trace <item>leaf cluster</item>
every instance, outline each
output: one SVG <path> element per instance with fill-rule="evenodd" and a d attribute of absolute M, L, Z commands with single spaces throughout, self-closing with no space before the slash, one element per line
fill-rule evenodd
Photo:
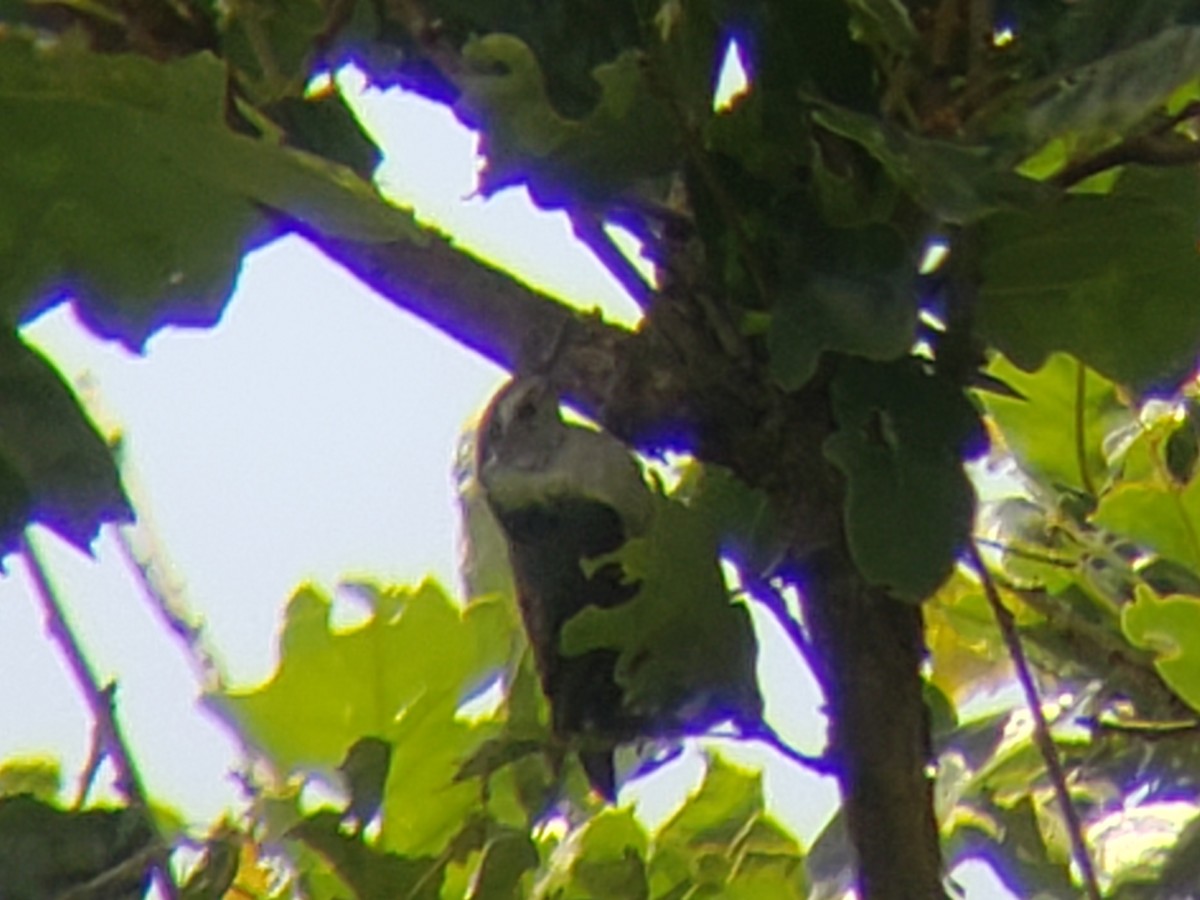
<path fill-rule="evenodd" d="M 1101 872 L 1112 897 L 1149 897 L 1194 882 L 1194 825 L 1128 862 L 1118 823 L 1195 819 L 1200 587 L 1196 320 L 1200 7 L 1189 0 L 1057 3 L 1006 0 L 984 22 L 963 2 L 715 0 L 331 2 L 9 3 L 0 14 L 0 552 L 39 521 L 84 547 L 102 524 L 131 516 L 111 451 L 51 364 L 20 341 L 17 328 L 65 297 L 92 331 L 138 350 L 165 325 L 212 325 L 220 318 L 245 251 L 289 226 L 336 245 L 433 247 L 408 214 L 385 203 L 369 181 L 379 153 L 335 88 L 309 89 L 314 78 L 352 60 L 378 84 L 402 84 L 437 99 L 482 133 L 483 194 L 518 185 L 579 223 L 623 224 L 637 233 L 656 268 L 644 332 L 663 342 L 705 389 L 733 370 L 781 409 L 815 411 L 818 452 L 800 461 L 774 448 L 836 503 L 855 577 L 893 598 L 920 604 L 931 661 L 926 691 L 938 759 L 937 813 L 948 862 L 983 856 L 1019 895 L 1074 896 L 1065 823 L 1022 710 L 973 717 L 971 700 L 1008 684 L 1008 660 L 979 581 L 959 561 L 976 542 L 1056 710 L 1053 733 L 1094 848 L 1114 848 Z M 411 589 L 364 586 L 365 624 L 341 633 L 329 625 L 330 599 L 304 589 L 289 603 L 277 675 L 260 689 L 216 692 L 208 700 L 269 773 L 255 784 L 253 827 L 216 830 L 192 882 L 197 898 L 264 880 L 262 858 L 277 841 L 308 896 L 795 896 L 832 891 L 853 856 L 836 821 L 808 855 L 765 815 L 758 781 L 714 759 L 703 787 L 653 835 L 625 811 L 596 811 L 570 758 L 552 739 L 511 606 L 495 596 L 458 608 L 432 584 Z M 722 544 L 763 583 L 824 547 L 795 546 L 795 509 L 711 470 L 691 500 L 713 520 L 685 519 L 629 548 L 620 561 L 645 587 L 629 605 L 583 615 L 565 631 L 566 648 L 614 648 L 631 702 L 666 707 L 677 690 L 737 689 L 719 706 L 751 709 L 753 647 L 743 607 L 730 604 L 716 568 L 681 571 L 663 561 Z M 3 802 L 17 835 L 67 834 L 79 871 L 30 851 L 28 895 L 118 872 L 145 844 L 119 811 L 68 811 L 23 789 Z M 714 80 L 731 37 L 748 71 L 749 89 L 727 104 L 714 104 Z M 317 778 L 350 792 L 342 809 L 316 808 L 303 792 Z M 755 405 L 744 416 L 764 434 L 795 434 Z M 502 678 L 500 704 L 473 715 L 467 703 Z M 590 813 L 563 832 L 555 824 L 561 798 Z M 739 470 L 760 488 L 786 480 Z M 685 596 L 709 606 L 689 619 Z"/>

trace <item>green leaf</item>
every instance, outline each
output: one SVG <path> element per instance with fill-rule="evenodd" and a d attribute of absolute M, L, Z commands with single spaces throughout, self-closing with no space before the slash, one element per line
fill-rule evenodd
<path fill-rule="evenodd" d="M 1195 19 L 1194 0 L 1129 0 L 1119 5 L 1097 4 L 1047 4 L 1037 0 L 1009 0 L 1008 7 L 1020 38 L 1015 49 L 1024 49 L 1028 61 L 1038 63 L 1037 74 L 1054 73 L 1063 76 L 1088 63 L 1119 52 L 1180 23 Z"/>
<path fill-rule="evenodd" d="M 706 755 L 706 772 L 704 780 L 672 817 L 659 828 L 655 835 L 656 848 L 700 847 L 713 844 L 732 844 L 743 830 L 764 812 L 764 799 L 761 773 L 742 768 L 728 762 L 718 754 L 710 753 Z"/>
<path fill-rule="evenodd" d="M 1111 195 L 1068 195 L 1059 204 L 1028 211 L 999 213 L 981 224 L 981 282 L 977 322 L 981 335 L 1023 369 L 1033 372 L 1055 351 L 1068 352 L 1119 384 L 1144 386 L 1189 372 L 1200 348 L 1200 306 L 1194 299 L 1200 280 L 1200 256 L 1196 251 L 1196 221 L 1200 208 L 1200 174 L 1190 167 L 1156 170 L 1129 167 Z"/>
<path fill-rule="evenodd" d="M 399 896 L 415 900 L 436 900 L 440 897 L 445 861 L 430 857 L 408 857 L 380 851 L 362 841 L 339 830 L 340 818 L 335 812 L 321 811 L 308 817 L 292 829 L 288 836 L 306 843 L 331 865 L 333 870 L 354 892 L 357 900 L 393 900 Z"/>
<path fill-rule="evenodd" d="M 0 797 L 0 872 L 4 873 L 1 892 L 5 900 L 38 900 L 65 895 L 75 889 L 83 889 L 100 876 L 109 875 L 103 896 L 107 900 L 140 900 L 148 889 L 152 856 L 138 858 L 147 848 L 153 836 L 143 813 L 128 809 L 65 810 L 39 801 L 28 795 Z"/>
<path fill-rule="evenodd" d="M 569 837 L 550 860 L 551 870 L 540 893 L 544 896 L 598 900 L 645 900 L 649 899 L 645 862 L 648 846 L 646 834 L 631 808 L 617 810 L 609 808 L 602 811 Z"/>
<path fill-rule="evenodd" d="M 816 93 L 837 103 L 858 109 L 874 109 L 878 102 L 879 78 L 871 54 L 863 44 L 854 39 L 853 10 L 845 0 L 807 0 L 803 4 L 772 2 L 761 4 L 745 4 L 744 21 L 739 15 L 735 22 L 755 34 L 749 50 L 756 62 L 755 89 L 763 91 L 773 124 L 783 124 L 788 114 L 801 115 L 796 101 L 800 93 Z"/>
<path fill-rule="evenodd" d="M 0 46 L 0 182 L 0 307 L 12 320 L 28 317 L 70 292 L 84 321 L 97 331 L 139 349 L 151 332 L 166 324 L 213 324 L 224 307 L 244 251 L 275 225 L 263 212 L 264 205 L 306 223 L 319 232 L 366 240 L 421 239 L 410 215 L 385 203 L 372 186 L 343 167 L 314 156 L 235 133 L 225 125 L 226 67 L 204 52 L 163 64 L 138 56 L 92 54 L 65 43 L 38 46 L 10 36 Z"/>
<path fill-rule="evenodd" d="M 565 4 L 514 3 L 509 0 L 432 0 L 422 7 L 431 20 L 438 20 L 447 40 L 457 46 L 475 37 L 498 32 L 515 36 L 530 47 L 542 65 L 550 101 L 564 116 L 582 117 L 595 106 L 601 90 L 592 76 L 596 66 L 612 60 L 623 52 L 640 46 L 654 26 L 650 18 L 658 8 L 648 8 L 636 0 L 574 0 Z M 408 65 L 419 86 L 436 87 L 428 77 L 422 78 L 419 57 L 397 62 Z"/>
<path fill-rule="evenodd" d="M 1166 683 L 1185 701 L 1195 709 L 1200 710 L 1200 599 L 1179 595 L 1160 598 L 1150 589 L 1140 585 L 1135 588 L 1135 601 L 1122 610 L 1121 623 L 1124 633 L 1135 645 L 1154 651 L 1156 655 L 1154 665 Z"/>
<path fill-rule="evenodd" d="M 346 814 L 355 817 L 359 829 L 365 828 L 380 808 L 390 766 L 392 749 L 390 743 L 374 737 L 364 737 L 355 742 L 349 749 L 338 769 L 346 783 L 350 797 Z"/>
<path fill-rule="evenodd" d="M 911 359 L 885 364 L 849 359 L 843 361 L 831 387 L 838 430 L 825 441 L 824 454 L 848 477 L 845 516 L 848 540 L 855 563 L 866 579 L 913 601 L 929 596 L 950 573 L 962 544 L 969 536 L 974 510 L 974 491 L 962 468 L 963 457 L 980 449 L 982 430 L 977 412 L 954 385 L 926 372 L 921 361 Z"/>
<path fill-rule="evenodd" d="M 242 86 L 258 102 L 263 103 L 302 93 L 311 74 L 311 62 L 319 40 L 327 28 L 327 5 L 319 0 L 239 0 L 226 8 L 222 25 L 222 49 L 225 56 L 234 67 Z"/>
<path fill-rule="evenodd" d="M 57 760 L 41 757 L 27 757 L 9 760 L 0 765 L 0 797 L 27 794 L 43 802 L 52 802 L 57 798 L 62 786 L 61 767 Z"/>
<path fill-rule="evenodd" d="M 550 103 L 539 62 L 528 45 L 510 34 L 491 34 L 471 41 L 462 48 L 465 70 L 458 82 L 463 92 L 455 108 L 464 120 L 484 133 L 483 146 L 489 162 L 479 185 L 486 195 L 517 183 L 528 183 L 533 198 L 544 207 L 562 206 L 576 198 L 599 200 L 613 196 L 642 178 L 665 174 L 680 159 L 681 134 L 672 117 L 671 110 L 649 90 L 639 55 L 631 51 L 597 67 L 593 74 L 602 91 L 596 106 L 582 118 L 570 119 L 561 115 Z"/>
<path fill-rule="evenodd" d="M 899 234 L 884 225 L 849 229 L 810 230 L 799 240 L 806 249 L 799 270 L 786 273 L 787 283 L 780 289 L 766 338 L 773 376 L 787 391 L 801 388 L 815 371 L 822 352 L 836 351 L 877 360 L 895 359 L 909 351 L 915 337 L 917 317 L 917 296 L 912 286 L 916 275 Z"/>
<path fill-rule="evenodd" d="M 908 9 L 897 0 L 847 0 L 847 4 L 854 13 L 853 23 L 859 38 L 869 45 L 886 49 L 898 55 L 908 55 L 917 47 L 920 37 L 909 15 Z"/>
<path fill-rule="evenodd" d="M 72 392 L 49 362 L 9 331 L 0 331 L 0 556 L 13 549 L 28 523 L 41 523 L 85 551 L 103 523 L 132 520 L 133 512 L 122 488 L 111 450 L 90 422 Z"/>
<path fill-rule="evenodd" d="M 918 136 L 870 116 L 824 103 L 817 103 L 812 113 L 813 120 L 823 127 L 860 145 L 880 163 L 896 183 L 920 205 L 943 222 L 965 224 L 1004 209 L 1031 204 L 1050 195 L 1049 190 L 1006 169 L 995 152 L 985 147 L 976 147 Z"/>
<path fill-rule="evenodd" d="M 1162 107 L 1175 89 L 1195 78 L 1200 69 L 1200 28 L 1183 25 L 1166 29 L 1142 41 L 1047 80 L 1034 98 L 1022 105 L 1022 126 L 1030 143 L 1039 145 L 1055 137 L 1069 133 L 1076 137 L 1092 138 L 1122 135 Z"/>
<path fill-rule="evenodd" d="M 732 604 L 720 571 L 717 535 L 708 520 L 679 503 L 656 494 L 656 508 L 648 535 L 627 542 L 617 553 L 594 561 L 598 567 L 614 558 L 622 564 L 627 580 L 641 584 L 637 594 L 630 600 L 608 609 L 590 606 L 565 623 L 561 638 L 563 653 L 574 655 L 609 647 L 619 652 L 615 675 L 625 694 L 625 705 L 633 712 L 659 719 L 664 731 L 699 730 L 729 717 L 746 724 L 757 723 L 762 713 L 755 672 L 756 644 L 748 613 L 743 604 Z"/>
<path fill-rule="evenodd" d="M 1200 574 L 1200 479 L 1195 479 L 1182 489 L 1156 476 L 1145 480 L 1120 484 L 1102 498 L 1094 517 L 1095 523 L 1137 543 L 1168 559 L 1186 566 L 1195 576 Z"/>
<path fill-rule="evenodd" d="M 1182 413 L 1182 420 L 1171 430 L 1163 447 L 1163 460 L 1171 477 L 1177 484 L 1184 485 L 1190 481 L 1196 472 L 1196 465 L 1200 455 L 1200 405 L 1195 398 L 1187 398 L 1184 403 Z"/>
<path fill-rule="evenodd" d="M 733 766 L 714 753 L 707 756 L 707 773 L 702 784 L 654 836 L 654 849 L 649 868 L 653 897 L 692 895 L 686 891 L 699 891 L 702 896 L 794 898 L 798 900 L 807 896 L 804 858 L 797 841 L 765 814 L 761 774 Z"/>
<path fill-rule="evenodd" d="M 763 573 L 770 571 L 786 552 L 786 540 L 766 494 L 749 486 L 729 470 L 714 464 L 706 464 L 693 460 L 686 465 L 672 497 L 681 501 L 690 509 L 709 520 L 721 539 L 721 552 L 741 564 L 748 565 L 754 572 Z"/>
<path fill-rule="evenodd" d="M 1068 862 L 1054 853 L 1040 830 L 1035 801 L 1027 795 L 1011 807 L 987 806 L 986 812 L 978 811 L 974 822 L 967 818 L 966 827 L 961 827 L 953 837 L 952 850 L 946 855 L 956 861 L 977 857 L 991 862 L 996 875 L 1014 896 L 1044 898 L 1048 900 L 1070 900 L 1079 896 L 1079 889 L 1072 879 Z"/>
<path fill-rule="evenodd" d="M 500 769 L 528 756 L 542 752 L 546 742 L 542 740 L 526 739 L 522 740 L 504 737 L 486 740 L 462 764 L 455 776 L 456 781 L 478 777 L 489 778 Z"/>
<path fill-rule="evenodd" d="M 979 583 L 956 570 L 923 607 L 926 643 L 930 660 L 929 684 L 958 707 L 976 695 L 999 689 L 1003 681 L 1011 677 L 1011 661 L 1004 646 L 993 614 Z"/>
<path fill-rule="evenodd" d="M 383 803 L 382 839 L 384 847 L 412 855 L 437 851 L 477 801 L 477 789 L 471 782 L 454 782 L 460 765 L 496 728 L 485 721 L 466 722 L 455 715 L 464 698 L 498 673 L 508 653 L 509 634 L 516 624 L 500 601 L 476 601 L 460 611 L 435 584 L 427 583 L 416 589 L 358 587 L 372 614 L 365 624 L 344 632 L 330 629 L 330 601 L 311 588 L 299 591 L 290 602 L 281 640 L 278 669 L 269 682 L 256 689 L 210 693 L 206 702 L 224 716 L 249 743 L 267 755 L 283 772 L 334 768 L 358 740 L 368 736 L 388 741 L 393 748 Z"/>
<path fill-rule="evenodd" d="M 537 849 L 527 832 L 510 829 L 500 829 L 488 839 L 470 895 L 470 900 L 515 900 L 528 895 L 529 880 L 524 877 L 526 873 L 537 869 L 540 859 Z"/>
<path fill-rule="evenodd" d="M 284 98 L 264 111 L 272 120 L 285 131 L 289 145 L 344 165 L 363 179 L 371 179 L 382 157 L 382 153 L 357 118 L 340 91 L 331 89 L 317 94 Z"/>
<path fill-rule="evenodd" d="M 1034 373 L 1025 373 L 1000 356 L 993 358 L 986 372 L 1015 390 L 1022 398 L 1007 397 L 994 392 L 980 392 L 978 397 L 1002 434 L 1006 444 L 1023 470 L 1044 485 L 1094 493 L 1106 485 L 1111 467 L 1105 452 L 1105 441 L 1114 431 L 1131 423 L 1134 416 L 1120 400 L 1114 384 L 1065 354 L 1055 353 Z"/>
<path fill-rule="evenodd" d="M 835 228 L 849 228 L 885 224 L 895 215 L 897 201 L 901 195 L 899 187 L 882 169 L 877 162 L 864 154 L 848 153 L 839 142 L 831 147 L 827 141 L 809 139 L 813 146 L 811 165 L 812 188 L 824 221 Z"/>

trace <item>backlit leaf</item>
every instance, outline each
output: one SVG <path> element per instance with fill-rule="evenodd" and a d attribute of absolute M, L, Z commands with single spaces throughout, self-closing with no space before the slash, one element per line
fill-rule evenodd
<path fill-rule="evenodd" d="M 645 831 L 629 808 L 603 810 L 569 837 L 551 858 L 551 874 L 541 886 L 540 896 L 619 900 L 648 900 L 649 894 L 645 865 L 648 843 Z"/>
<path fill-rule="evenodd" d="M 654 835 L 654 849 L 650 865 L 650 881 L 655 897 L 674 896 L 690 888 L 722 897 L 770 897 L 782 900 L 799 900 L 807 896 L 803 854 L 796 840 L 765 813 L 761 774 L 736 767 L 714 754 L 708 754 L 705 780 Z"/>
<path fill-rule="evenodd" d="M 1156 478 L 1137 482 L 1128 482 L 1118 485 L 1102 499 L 1095 515 L 1096 523 L 1188 568 L 1195 574 L 1200 575 L 1200 479 L 1195 479 L 1184 489 Z"/>
<path fill-rule="evenodd" d="M 926 638 L 931 663 L 930 682 L 957 705 L 980 693 L 995 689 L 1011 672 L 1011 662 L 1002 641 L 994 615 L 984 595 L 982 586 L 961 572 L 955 572 L 926 603 L 923 610 Z"/>
<path fill-rule="evenodd" d="M 1166 682 L 1187 702 L 1195 709 L 1200 710 L 1200 602 L 1197 598 L 1180 595 L 1160 597 L 1147 588 L 1140 586 L 1136 590 L 1136 599 L 1123 610 L 1121 620 L 1122 627 L 1127 637 L 1136 645 L 1152 650 L 1156 653 L 1155 666 Z"/>
<path fill-rule="evenodd" d="M 312 589 L 300 590 L 290 602 L 280 645 L 280 665 L 271 680 L 255 690 L 235 690 L 209 695 L 207 702 L 232 723 L 245 738 L 284 771 L 330 770 L 341 762 L 352 745 L 364 737 L 377 737 L 393 745 L 383 804 L 383 846 L 405 853 L 431 852 L 458 826 L 478 797 L 474 783 L 454 781 L 461 764 L 496 728 L 485 721 L 470 723 L 455 715 L 462 701 L 488 678 L 497 674 L 507 655 L 512 619 L 500 601 L 478 601 L 459 611 L 437 587 L 428 583 L 415 590 L 361 588 L 372 614 L 365 624 L 347 631 L 334 631 L 329 624 L 330 601 Z"/>
<path fill-rule="evenodd" d="M 1112 383 L 1065 354 L 1052 354 L 1035 373 L 1021 371 L 999 355 L 988 365 L 988 373 L 1014 389 L 1022 398 L 1007 397 L 993 392 L 980 392 L 980 400 L 1004 436 L 1004 442 L 1026 472 L 1048 486 L 1066 487 L 1078 491 L 1103 489 L 1109 476 L 1110 464 L 1105 452 L 1105 440 L 1113 431 L 1130 423 L 1133 416 L 1119 398 Z"/>

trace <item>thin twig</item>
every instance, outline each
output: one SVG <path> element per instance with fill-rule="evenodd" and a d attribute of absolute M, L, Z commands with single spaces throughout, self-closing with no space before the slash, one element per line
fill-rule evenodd
<path fill-rule="evenodd" d="M 800 622 L 792 615 L 782 594 L 769 580 L 752 571 L 746 565 L 737 565 L 738 578 L 751 596 L 772 614 L 811 670 L 816 673 L 816 655 Z"/>
<path fill-rule="evenodd" d="M 163 852 L 163 847 L 157 836 L 153 842 L 87 882 L 56 895 L 55 900 L 92 900 L 99 897 L 118 896 L 113 890 L 118 886 L 125 887 L 126 883 L 138 878 L 148 864 L 153 864 L 157 867 L 157 859 Z"/>
<path fill-rule="evenodd" d="M 139 511 L 138 524 L 131 526 L 117 527 L 112 530 L 127 567 L 136 577 L 144 595 L 153 610 L 169 631 L 177 637 L 184 646 L 188 660 L 205 690 L 219 690 L 226 682 L 220 664 L 214 652 L 207 646 L 202 625 L 198 624 L 190 614 L 178 588 L 168 582 L 169 566 L 141 514 L 141 505 L 135 501 L 134 505 Z M 124 479 L 128 492 L 130 482 L 127 475 Z"/>
<path fill-rule="evenodd" d="M 781 591 L 767 579 L 743 565 L 739 564 L 735 567 L 743 587 L 757 602 L 769 611 L 796 648 L 810 670 L 815 673 L 817 663 L 815 653 L 801 624 L 790 612 Z M 801 752 L 790 746 L 767 722 L 757 722 L 753 728 L 742 727 L 741 738 L 760 741 L 770 746 L 786 758 L 819 774 L 836 775 L 836 763 L 825 756 L 815 757 Z"/>
<path fill-rule="evenodd" d="M 654 289 L 619 248 L 605 229 L 599 215 L 591 210 L 572 210 L 570 217 L 574 233 L 579 240 L 585 244 L 639 307 L 643 310 L 647 309 L 654 294 Z"/>
<path fill-rule="evenodd" d="M 813 756 L 799 751 L 786 742 L 775 729 L 765 722 L 760 722 L 751 728 L 742 727 L 739 737 L 744 740 L 754 740 L 765 744 L 786 758 L 817 774 L 827 776 L 837 776 L 839 769 L 836 760 L 826 756 Z"/>
<path fill-rule="evenodd" d="M 990 538 L 976 537 L 976 543 L 998 550 L 1007 555 L 1020 559 L 1039 563 L 1054 567 L 1074 569 L 1079 563 L 1078 558 L 1057 557 L 1032 551 Z"/>
<path fill-rule="evenodd" d="M 112 687 L 102 687 L 82 647 L 72 629 L 45 568 L 29 538 L 25 536 L 20 541 L 20 551 L 42 609 L 48 634 L 59 646 L 89 709 L 104 746 L 104 753 L 112 761 L 116 774 L 116 785 L 131 807 L 143 815 L 155 835 L 154 872 L 161 889 L 170 900 L 177 900 L 179 891 L 170 870 L 169 851 L 158 832 L 142 782 L 120 728 L 112 701 Z"/>
<path fill-rule="evenodd" d="M 1041 704 L 1041 700 L 1011 612 L 1004 606 L 995 583 L 983 561 L 977 545 L 972 541 L 969 545 L 970 561 L 979 576 L 1011 659 L 1033 721 L 1033 737 L 1046 766 L 1049 777 L 1065 821 L 1074 859 L 1078 867 L 1089 900 L 1103 900 L 1084 836 L 1082 822 L 1071 800 L 1065 772 Z"/>
<path fill-rule="evenodd" d="M 1077 362 L 1076 384 L 1074 410 L 1074 439 L 1076 458 L 1082 484 L 1086 492 L 1091 496 L 1097 496 L 1096 488 L 1087 464 L 1086 429 L 1086 402 L 1087 384 L 1086 379 L 1087 373 L 1086 366 L 1081 362 Z"/>
<path fill-rule="evenodd" d="M 93 722 L 93 725 L 88 757 L 80 774 L 74 807 L 78 810 L 83 808 L 106 755 L 106 743 L 104 730 L 100 722 Z M 104 688 L 108 698 L 109 709 L 113 706 L 114 685 L 110 684 Z"/>
<path fill-rule="evenodd" d="M 1095 717 L 1081 720 L 1082 724 L 1088 725 L 1097 731 L 1135 737 L 1143 741 L 1149 742 L 1187 737 L 1191 738 L 1200 731 L 1200 720 L 1162 721 L 1147 721 L 1135 720 L 1127 721 Z"/>
<path fill-rule="evenodd" d="M 1165 118 L 1149 133 L 1135 135 L 1090 157 L 1068 165 L 1051 179 L 1051 183 L 1063 188 L 1069 188 L 1090 177 L 1116 167 L 1133 163 L 1161 167 L 1169 167 L 1193 164 L 1200 159 L 1200 142 L 1172 132 L 1175 127 L 1186 120 L 1200 115 L 1200 103 L 1190 103 L 1177 113 Z"/>

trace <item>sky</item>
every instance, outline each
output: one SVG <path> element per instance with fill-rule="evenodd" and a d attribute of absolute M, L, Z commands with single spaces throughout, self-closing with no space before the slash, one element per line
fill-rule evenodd
<path fill-rule="evenodd" d="M 287 598 L 306 581 L 333 591 L 340 581 L 361 577 L 409 584 L 429 575 L 455 587 L 458 523 L 450 470 L 461 429 L 503 381 L 503 372 L 367 290 L 300 238 L 284 238 L 247 256 L 228 310 L 217 327 L 207 330 L 164 329 L 138 357 L 90 335 L 63 304 L 22 331 L 77 387 L 98 426 L 123 437 L 125 478 L 141 515 L 140 536 L 152 538 L 172 564 L 171 579 L 204 626 L 232 684 L 254 686 L 272 675 L 276 634 Z M 104 532 L 88 556 L 37 530 L 32 536 L 97 671 L 118 684 L 117 708 L 148 790 L 201 830 L 240 800 L 231 776 L 240 752 L 225 730 L 196 703 L 200 685 L 181 647 L 158 620 L 125 563 L 113 532 Z M 388 156 L 377 178 L 386 193 L 469 248 L 545 290 L 629 324 L 638 312 L 614 281 L 572 237 L 564 216 L 535 210 L 522 190 L 509 190 L 487 201 L 474 195 L 475 140 L 445 109 L 411 96 L 366 90 L 351 72 L 342 83 Z M 0 582 L 0 759 L 48 754 L 61 760 L 70 796 L 91 744 L 91 721 L 66 668 L 47 639 L 22 565 L 12 559 Z M 805 753 L 820 753 L 825 738 L 816 687 L 784 638 L 757 615 L 767 715 L 786 740 Z M 768 801 L 775 814 L 809 843 L 837 804 L 834 785 L 756 748 L 722 743 L 723 752 L 764 768 Z M 694 752 L 624 794 L 652 822 L 662 819 L 702 775 L 699 754 Z M 1001 897 L 973 867 L 958 873 L 970 897 Z"/>

